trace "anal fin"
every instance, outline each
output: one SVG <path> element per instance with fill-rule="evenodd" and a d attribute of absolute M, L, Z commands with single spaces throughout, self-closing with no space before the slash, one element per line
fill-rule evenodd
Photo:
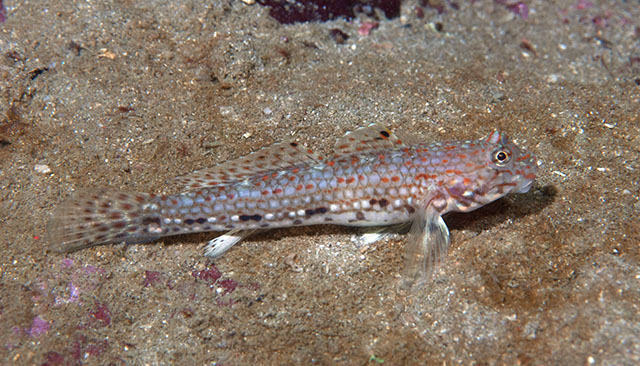
<path fill-rule="evenodd" d="M 358 235 L 353 235 L 351 238 L 351 242 L 355 244 L 361 251 L 365 250 L 372 244 L 391 238 L 404 231 L 405 233 L 408 228 L 408 223 L 403 223 L 401 224 L 385 226 L 366 227 L 366 229 Z"/>
<path fill-rule="evenodd" d="M 263 229 L 248 229 L 244 230 L 240 229 L 236 229 L 230 231 L 211 240 L 207 244 L 205 248 L 205 256 L 212 258 L 216 258 L 219 257 L 227 251 L 234 245 L 238 243 L 247 237 L 257 232 L 264 231 Z"/>

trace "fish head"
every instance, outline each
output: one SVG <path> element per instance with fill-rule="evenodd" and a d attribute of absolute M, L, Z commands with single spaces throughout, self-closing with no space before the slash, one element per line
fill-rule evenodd
<path fill-rule="evenodd" d="M 536 157 L 531 153 L 519 147 L 504 134 L 496 131 L 491 134 L 486 138 L 469 145 L 464 154 L 467 158 L 463 163 L 465 167 L 457 171 L 463 171 L 462 176 L 454 180 L 450 180 L 451 184 L 446 187 L 448 198 L 446 211 L 468 212 L 494 201 L 510 193 L 525 193 L 529 191 L 536 177 L 537 163 Z"/>

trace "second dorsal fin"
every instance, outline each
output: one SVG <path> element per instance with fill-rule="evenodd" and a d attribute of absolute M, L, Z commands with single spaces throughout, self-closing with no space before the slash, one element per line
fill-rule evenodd
<path fill-rule="evenodd" d="M 190 190 L 194 190 L 203 188 L 229 184 L 237 182 L 263 174 L 284 170 L 293 166 L 303 164 L 315 164 L 320 163 L 321 159 L 310 150 L 292 141 L 285 141 L 287 142 L 276 143 L 239 158 L 222 163 L 213 167 L 200 170 L 175 178 L 174 182 L 181 185 Z"/>

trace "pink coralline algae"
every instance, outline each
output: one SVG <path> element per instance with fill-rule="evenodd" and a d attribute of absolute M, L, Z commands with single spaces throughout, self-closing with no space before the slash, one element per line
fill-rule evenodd
<path fill-rule="evenodd" d="M 64 356 L 57 352 L 49 351 L 45 356 L 46 361 L 41 365 L 43 366 L 59 366 L 64 364 Z"/>
<path fill-rule="evenodd" d="M 161 272 L 157 271 L 152 271 L 146 270 L 145 273 L 143 284 L 144 287 L 155 287 L 156 284 L 161 280 L 162 274 Z"/>
<path fill-rule="evenodd" d="M 72 348 L 71 356 L 77 361 L 85 359 L 87 355 L 98 356 L 106 351 L 109 345 L 108 340 L 101 340 L 91 339 L 83 335 L 77 336 Z"/>
<path fill-rule="evenodd" d="M 389 20 L 400 16 L 400 9 L 401 1 L 397 0 L 343 0 L 339 1 L 327 0 L 257 0 L 259 4 L 270 7 L 269 15 L 282 24 L 286 24 L 310 22 L 323 22 L 340 18 L 350 20 L 356 17 L 356 13 L 363 13 L 371 16 L 375 16 L 375 9 L 380 9 Z"/>
<path fill-rule="evenodd" d="M 510 11 L 518 15 L 523 19 L 525 20 L 528 18 L 529 12 L 529 8 L 526 3 L 520 1 L 512 3 L 507 1 L 508 0 L 494 0 L 495 2 L 503 5 Z"/>
<path fill-rule="evenodd" d="M 204 270 L 197 271 L 192 274 L 194 278 L 207 282 L 211 287 L 222 275 L 221 272 L 214 266 Z"/>
<path fill-rule="evenodd" d="M 363 35 L 361 36 L 366 36 L 370 34 L 372 30 L 378 28 L 379 24 L 378 22 L 364 22 L 358 29 L 358 34 Z"/>
<path fill-rule="evenodd" d="M 576 9 L 580 10 L 587 9 L 593 7 L 593 3 L 591 1 L 587 0 L 579 0 L 576 5 Z"/>
<path fill-rule="evenodd" d="M 237 282 L 231 279 L 227 279 L 223 280 L 218 282 L 218 283 L 224 290 L 221 295 L 225 295 L 232 292 L 237 288 L 238 284 Z"/>
<path fill-rule="evenodd" d="M 95 321 L 96 325 L 104 327 L 109 326 L 111 322 L 111 314 L 109 309 L 106 305 L 102 304 L 96 303 L 96 308 L 94 311 L 90 311 L 90 315 Z"/>
<path fill-rule="evenodd" d="M 232 279 L 224 279 L 220 280 L 222 273 L 213 265 L 206 269 L 198 271 L 192 273 L 192 276 L 198 280 L 203 281 L 208 284 L 209 288 L 218 291 L 220 296 L 224 296 L 233 292 L 239 286 L 238 282 Z M 216 299 L 219 305 L 229 305 L 235 302 L 231 299 L 226 302 L 220 299 Z"/>

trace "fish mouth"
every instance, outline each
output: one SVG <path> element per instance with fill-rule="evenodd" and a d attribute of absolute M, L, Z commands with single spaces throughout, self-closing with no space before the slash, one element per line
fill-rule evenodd
<path fill-rule="evenodd" d="M 529 180 L 520 186 L 516 192 L 519 193 L 528 193 L 532 186 L 534 181 L 533 180 Z"/>

